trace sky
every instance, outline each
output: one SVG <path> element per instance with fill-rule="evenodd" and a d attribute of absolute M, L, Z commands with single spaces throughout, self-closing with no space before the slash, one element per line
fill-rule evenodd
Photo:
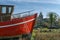
<path fill-rule="evenodd" d="M 34 10 L 34 13 L 38 13 L 38 15 L 41 11 L 44 17 L 46 17 L 49 11 L 50 12 L 56 12 L 59 16 L 60 14 L 60 0 L 0 0 L 0 5 L 14 5 L 15 7 L 14 8 L 14 12 L 13 13 L 15 14 L 23 12 L 30 10 Z"/>

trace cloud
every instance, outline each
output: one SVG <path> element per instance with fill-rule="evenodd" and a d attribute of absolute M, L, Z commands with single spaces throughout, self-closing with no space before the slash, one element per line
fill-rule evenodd
<path fill-rule="evenodd" d="M 20 2 L 38 2 L 40 0 L 7 0 L 9 1 Z"/>
<path fill-rule="evenodd" d="M 7 1 L 19 2 L 33 2 L 44 3 L 56 4 L 60 4 L 60 0 L 9 0 Z"/>
<path fill-rule="evenodd" d="M 0 0 L 0 2 L 14 2 L 18 3 L 23 2 L 32 2 L 41 3 L 45 3 L 56 4 L 60 4 L 60 0 Z"/>
<path fill-rule="evenodd" d="M 60 4 L 60 0 L 47 0 L 43 1 L 43 0 L 39 2 L 44 3 L 56 4 Z"/>

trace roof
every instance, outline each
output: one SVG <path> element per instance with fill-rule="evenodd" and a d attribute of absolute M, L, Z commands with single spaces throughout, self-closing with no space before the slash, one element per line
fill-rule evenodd
<path fill-rule="evenodd" d="M 9 7 L 13 7 L 15 5 L 0 5 L 0 6 L 4 6 L 4 7 L 8 6 Z"/>

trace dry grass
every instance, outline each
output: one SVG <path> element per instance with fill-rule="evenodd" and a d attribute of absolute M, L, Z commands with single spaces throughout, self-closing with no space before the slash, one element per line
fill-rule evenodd
<path fill-rule="evenodd" d="M 36 40 L 60 40 L 60 34 L 58 33 L 39 33 L 41 34 L 36 34 L 35 39 Z"/>
<path fill-rule="evenodd" d="M 41 33 L 39 29 L 36 31 L 34 31 L 35 35 L 33 40 L 60 40 L 60 33 L 56 32 L 52 33 L 54 32 L 43 32 Z"/>

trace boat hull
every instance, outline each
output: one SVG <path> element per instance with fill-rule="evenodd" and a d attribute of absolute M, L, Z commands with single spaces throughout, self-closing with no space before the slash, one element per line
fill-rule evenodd
<path fill-rule="evenodd" d="M 10 36 L 15 36 L 19 35 L 28 34 L 32 32 L 34 24 L 35 24 L 35 21 L 37 14 L 35 14 L 33 15 L 21 18 L 17 18 L 13 19 L 10 21 L 0 22 L 0 37 L 2 37 L 5 36 L 3 37 Z"/>

